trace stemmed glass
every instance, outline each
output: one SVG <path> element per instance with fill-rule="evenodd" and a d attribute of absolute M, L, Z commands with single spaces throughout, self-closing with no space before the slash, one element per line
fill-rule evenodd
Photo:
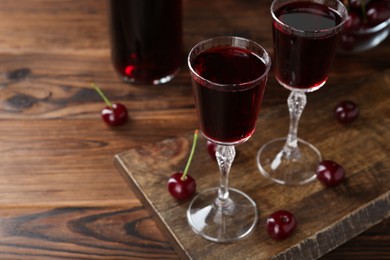
<path fill-rule="evenodd" d="M 317 90 L 324 85 L 328 77 L 328 72 L 333 59 L 339 34 L 342 30 L 343 25 L 347 15 L 347 8 L 339 0 L 275 0 L 271 6 L 272 21 L 273 28 L 275 77 L 282 86 L 291 91 L 287 101 L 290 117 L 290 125 L 287 137 L 274 139 L 268 142 L 259 149 L 257 156 L 257 164 L 262 174 L 280 184 L 293 185 L 301 185 L 310 182 L 316 178 L 316 168 L 322 157 L 318 149 L 308 142 L 297 137 L 299 120 L 306 104 L 306 93 Z"/>
<path fill-rule="evenodd" d="M 188 57 L 188 64 L 191 72 L 194 97 L 201 130 L 204 136 L 209 140 L 217 144 L 216 157 L 220 171 L 220 186 L 203 191 L 192 200 L 187 211 L 187 219 L 193 230 L 205 239 L 215 242 L 231 242 L 247 236 L 254 228 L 258 218 L 256 203 L 247 195 L 241 191 L 228 187 L 228 177 L 235 155 L 235 146 L 248 140 L 255 130 L 256 120 L 258 116 L 271 63 L 269 55 L 261 46 L 254 42 L 243 38 L 229 36 L 209 39 L 201 42 L 194 46 Z"/>

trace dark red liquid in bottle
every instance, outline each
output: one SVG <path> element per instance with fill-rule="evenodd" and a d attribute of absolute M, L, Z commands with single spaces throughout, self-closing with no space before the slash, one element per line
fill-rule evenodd
<path fill-rule="evenodd" d="M 115 69 L 126 81 L 158 84 L 168 80 L 168 77 L 176 73 L 181 65 L 182 45 L 182 0 L 110 0 L 110 19 L 112 60 Z"/>
<path fill-rule="evenodd" d="M 273 22 L 274 52 L 275 75 L 279 82 L 286 87 L 302 89 L 315 89 L 321 86 L 326 82 L 337 44 L 338 31 L 334 29 L 334 33 L 328 34 L 319 37 L 309 33 L 321 30 L 326 30 L 334 27 L 341 23 L 342 19 L 338 13 L 331 9 L 321 4 L 306 2 L 295 2 L 283 6 L 278 9 L 275 14 L 279 21 L 288 26 L 301 31 L 301 33 L 295 33 L 274 21 Z"/>
<path fill-rule="evenodd" d="M 200 79 L 193 80 L 193 86 L 195 99 L 202 132 L 207 137 L 213 141 L 219 143 L 237 143 L 250 137 L 254 131 L 256 122 L 260 108 L 266 83 L 267 77 L 265 77 L 253 84 L 241 85 L 236 84 L 246 83 L 257 79 L 263 75 L 266 69 L 266 65 L 261 59 L 253 53 L 245 49 L 227 46 L 229 47 L 215 47 L 207 50 L 199 54 L 193 61 L 192 66 L 195 72 L 203 78 L 213 82 L 226 85 L 216 87 L 211 84 Z"/>

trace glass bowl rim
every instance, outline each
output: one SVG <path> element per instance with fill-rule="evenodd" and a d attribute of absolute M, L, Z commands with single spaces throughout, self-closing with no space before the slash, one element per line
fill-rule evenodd
<path fill-rule="evenodd" d="M 218 36 L 203 40 L 197 43 L 189 52 L 187 60 L 188 66 L 192 75 L 195 75 L 196 81 L 200 81 L 206 85 L 211 88 L 225 88 L 227 87 L 232 88 L 241 87 L 236 91 L 247 89 L 244 87 L 252 87 L 252 86 L 266 77 L 271 67 L 271 58 L 270 54 L 266 50 L 266 49 L 256 42 L 252 40 L 246 38 L 235 36 Z M 237 45 L 233 44 L 239 42 L 247 42 L 253 44 L 257 48 L 258 48 L 262 51 L 263 55 L 259 55 L 255 53 L 262 61 L 266 67 L 264 72 L 259 76 L 253 80 L 240 83 L 229 84 L 219 83 L 209 80 L 203 77 L 196 72 L 192 66 L 192 55 L 196 49 L 203 45 L 204 45 L 213 41 L 222 41 L 226 40 L 225 44 L 214 45 L 211 47 L 223 46 L 231 46 L 245 48 L 245 46 Z M 228 42 L 229 38 L 232 43 L 229 45 Z M 206 47 L 203 51 L 207 49 Z"/>

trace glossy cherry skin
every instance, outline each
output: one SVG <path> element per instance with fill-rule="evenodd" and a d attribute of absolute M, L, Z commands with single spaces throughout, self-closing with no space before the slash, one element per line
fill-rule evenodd
<path fill-rule="evenodd" d="M 390 0 L 383 0 L 381 1 L 377 1 L 373 2 L 367 6 L 366 17 L 367 15 L 367 24 L 370 26 L 374 26 L 379 24 L 389 19 L 390 17 Z"/>
<path fill-rule="evenodd" d="M 334 187 L 338 185 L 344 180 L 345 176 L 345 172 L 343 167 L 337 163 L 333 161 L 329 160 L 324 160 L 326 161 L 323 161 L 318 165 L 316 175 L 317 173 L 317 179 L 322 182 L 325 186 L 330 187 Z"/>
<path fill-rule="evenodd" d="M 348 5 L 349 5 L 351 9 L 361 9 L 362 3 L 362 1 L 365 1 L 366 6 L 367 5 L 369 1 L 367 0 L 350 0 L 348 1 Z"/>
<path fill-rule="evenodd" d="M 290 212 L 286 210 L 280 210 L 273 212 L 267 219 L 266 225 L 266 229 L 270 237 L 276 240 L 281 240 L 285 239 L 291 235 L 294 231 L 296 229 L 297 223 L 295 216 Z"/>
<path fill-rule="evenodd" d="M 207 149 L 209 154 L 212 159 L 216 161 L 216 151 L 217 145 L 214 143 L 208 140 L 207 143 Z"/>
<path fill-rule="evenodd" d="M 358 117 L 359 113 L 359 107 L 353 101 L 345 100 L 346 101 L 342 101 L 336 105 L 335 110 L 335 116 L 340 123 L 349 123 L 353 121 Z"/>
<path fill-rule="evenodd" d="M 356 12 L 350 11 L 345 21 L 344 28 L 345 31 L 353 31 L 359 29 L 362 23 L 361 17 Z"/>
<path fill-rule="evenodd" d="M 182 172 L 177 172 L 170 177 L 168 181 L 168 190 L 171 195 L 175 198 L 179 200 L 183 200 L 189 198 L 196 190 L 196 183 L 194 179 L 191 176 L 187 175 L 186 176 L 185 180 L 181 180 L 181 178 L 183 174 Z"/>
<path fill-rule="evenodd" d="M 107 106 L 102 110 L 101 114 L 102 118 L 107 125 L 112 126 L 116 126 L 121 125 L 127 122 L 128 118 L 128 111 L 125 105 L 124 105 L 120 103 L 113 103 L 112 106 L 113 107 Z"/>

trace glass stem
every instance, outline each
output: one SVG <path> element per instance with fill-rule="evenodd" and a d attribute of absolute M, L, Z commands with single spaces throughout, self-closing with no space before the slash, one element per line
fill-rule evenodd
<path fill-rule="evenodd" d="M 300 155 L 298 147 L 298 126 L 301 115 L 305 107 L 307 100 L 306 94 L 302 91 L 291 91 L 291 92 L 287 100 L 288 107 L 290 116 L 290 122 L 289 131 L 287 137 L 286 143 L 283 149 L 287 159 L 298 159 Z"/>
<path fill-rule="evenodd" d="M 218 196 L 217 200 L 218 204 L 222 205 L 226 204 L 229 200 L 228 181 L 230 169 L 233 162 L 236 154 L 235 147 L 233 146 L 228 146 L 218 145 L 216 151 L 216 157 L 218 164 L 220 172 L 220 186 L 218 192 Z"/>

